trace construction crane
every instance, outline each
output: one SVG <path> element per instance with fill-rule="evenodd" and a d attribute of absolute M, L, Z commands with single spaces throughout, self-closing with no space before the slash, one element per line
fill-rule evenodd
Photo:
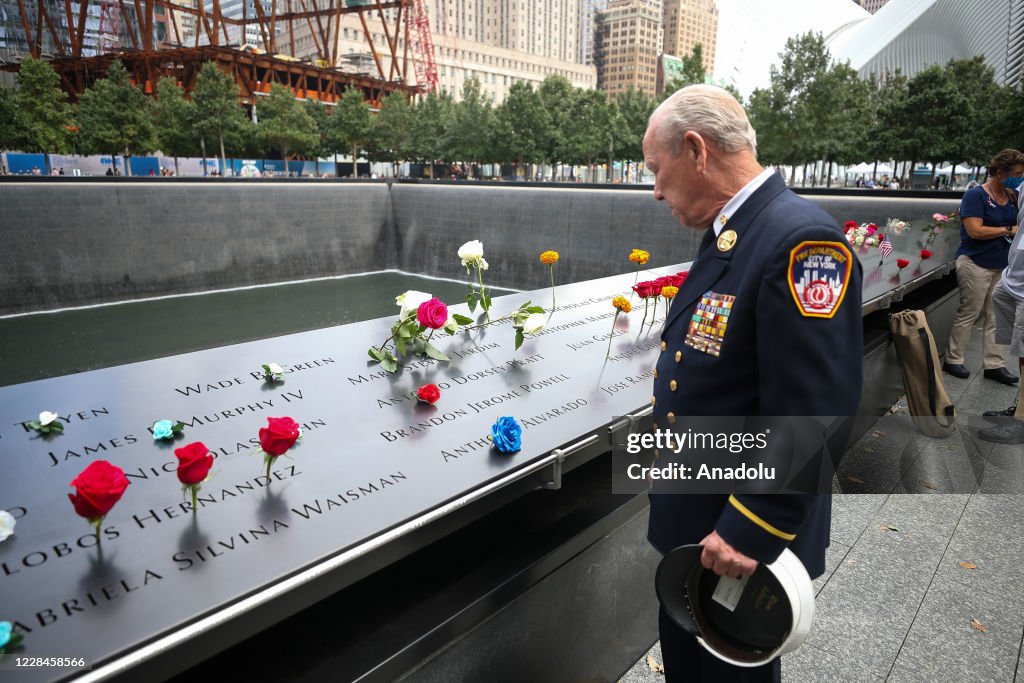
<path fill-rule="evenodd" d="M 428 11 L 425 6 L 425 0 L 414 0 L 412 24 L 415 32 L 412 42 L 413 60 L 418 82 L 428 92 L 437 93 L 439 89 L 439 81 Z"/>

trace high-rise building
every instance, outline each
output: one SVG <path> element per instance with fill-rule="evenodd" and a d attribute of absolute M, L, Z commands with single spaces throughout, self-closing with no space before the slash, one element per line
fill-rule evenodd
<path fill-rule="evenodd" d="M 484 28 L 483 43 L 567 62 L 576 62 L 578 53 L 578 0 L 534 0 L 527 2 L 520 0 L 483 0 Z"/>
<path fill-rule="evenodd" d="M 579 0 L 578 45 L 579 43 L 578 60 L 580 64 L 593 64 L 593 52 L 596 12 L 607 8 L 608 0 Z"/>
<path fill-rule="evenodd" d="M 681 57 L 689 55 L 697 44 L 702 45 L 704 71 L 709 74 L 713 72 L 718 30 L 718 8 L 713 0 L 664 0 L 663 16 L 664 20 L 664 31 L 663 50 L 665 54 Z"/>
<path fill-rule="evenodd" d="M 576 60 L 577 48 L 576 0 L 538 0 L 531 2 L 504 0 L 429 0 L 428 7 L 437 68 L 441 89 L 459 99 L 466 79 L 474 77 L 480 82 L 482 93 L 499 105 L 514 82 L 523 81 L 538 85 L 549 75 L 563 76 L 575 87 L 595 88 L 596 72 L 593 66 L 580 65 Z M 337 35 L 337 52 L 341 68 L 376 77 L 378 73 L 359 16 L 347 13 L 341 17 Z M 370 36 L 386 75 L 390 73 L 390 56 L 382 23 L 376 16 L 366 15 Z M 318 43 L 310 31 L 296 26 L 296 57 L 315 57 Z M 384 10 L 383 18 L 393 30 L 396 9 Z M 404 36 L 397 37 L 398 55 L 404 54 Z"/>
<path fill-rule="evenodd" d="M 261 2 L 263 11 L 266 16 L 270 16 L 273 5 L 272 0 L 220 0 L 220 11 L 222 16 L 235 19 L 245 19 L 251 22 L 244 26 L 232 25 L 227 26 L 227 44 L 240 47 L 246 44 L 263 46 L 259 24 L 255 21 L 258 15 L 255 2 Z M 205 9 L 208 14 L 213 13 L 213 0 L 203 0 Z M 204 35 L 200 40 L 200 45 L 208 42 Z M 220 35 L 220 43 L 225 45 L 224 36 Z"/>
<path fill-rule="evenodd" d="M 597 87 L 614 98 L 631 87 L 654 97 L 657 77 L 657 60 L 662 48 L 662 0 L 610 0 L 607 8 L 598 12 L 595 31 L 594 62 L 597 69 Z"/>

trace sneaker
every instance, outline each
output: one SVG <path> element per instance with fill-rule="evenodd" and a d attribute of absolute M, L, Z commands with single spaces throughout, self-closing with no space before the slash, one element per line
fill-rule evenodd
<path fill-rule="evenodd" d="M 984 377 L 1006 385 L 1011 385 L 1015 384 L 1019 381 L 1019 377 L 1013 375 L 1004 368 L 1000 367 L 1001 368 L 985 369 L 983 373 Z"/>
<path fill-rule="evenodd" d="M 1011 422 L 1001 424 L 981 430 L 977 433 L 980 439 L 987 442 L 1003 444 L 1024 444 L 1024 421 L 1015 419 Z"/>
<path fill-rule="evenodd" d="M 955 377 L 962 379 L 966 379 L 971 375 L 963 364 L 955 364 L 943 363 L 942 369 L 947 373 Z"/>
<path fill-rule="evenodd" d="M 1016 403 L 1003 410 L 997 410 L 985 411 L 982 416 L 990 422 L 1004 422 L 1014 417 L 1018 405 Z"/>

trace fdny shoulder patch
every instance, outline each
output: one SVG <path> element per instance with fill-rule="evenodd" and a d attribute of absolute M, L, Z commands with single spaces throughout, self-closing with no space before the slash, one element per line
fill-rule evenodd
<path fill-rule="evenodd" d="M 803 241 L 791 250 L 787 274 L 789 287 L 800 314 L 806 317 L 832 318 L 838 310 L 845 296 L 853 264 L 851 252 L 844 243 L 831 241 Z"/>

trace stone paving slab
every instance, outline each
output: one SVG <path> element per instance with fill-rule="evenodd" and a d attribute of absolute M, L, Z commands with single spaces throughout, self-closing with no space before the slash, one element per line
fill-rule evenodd
<path fill-rule="evenodd" d="M 1011 608 L 998 596 L 979 591 L 953 580 L 937 580 L 930 587 L 901 648 L 888 680 L 895 681 L 1010 681 L 1015 676 L 1024 626 L 1024 614 L 1019 606 Z"/>

